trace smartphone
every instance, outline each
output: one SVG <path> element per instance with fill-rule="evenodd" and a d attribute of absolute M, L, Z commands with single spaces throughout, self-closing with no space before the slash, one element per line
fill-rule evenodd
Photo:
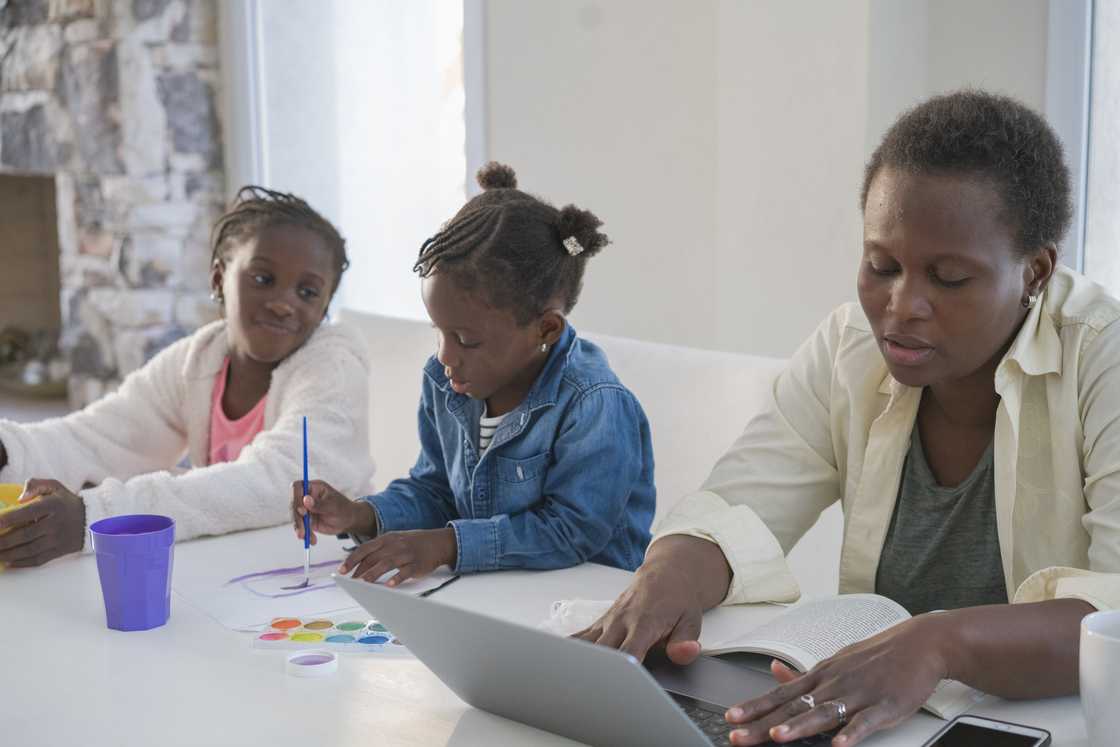
<path fill-rule="evenodd" d="M 964 714 L 953 720 L 926 743 L 922 747 L 1048 747 L 1051 742 L 1051 734 L 1045 729 Z"/>

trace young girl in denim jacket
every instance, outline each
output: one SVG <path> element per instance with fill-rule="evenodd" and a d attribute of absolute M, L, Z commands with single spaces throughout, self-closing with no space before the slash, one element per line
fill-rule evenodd
<path fill-rule="evenodd" d="M 491 162 L 478 173 L 484 192 L 470 200 L 441 231 L 424 243 L 414 269 L 422 278 L 422 296 L 438 338 L 437 354 L 424 366 L 419 421 L 421 452 L 408 477 L 394 481 L 382 492 L 352 502 L 324 482 L 313 482 L 306 497 L 299 482 L 293 490 L 293 518 L 297 534 L 302 538 L 302 514 L 311 512 L 313 532 L 348 533 L 364 542 L 344 562 L 340 570 L 371 581 L 399 568 L 390 585 L 426 575 L 445 564 L 460 572 L 515 568 L 554 569 L 591 561 L 631 570 L 642 562 L 655 507 L 654 466 L 649 424 L 637 399 L 614 375 L 602 350 L 578 336 L 565 317 L 577 302 L 586 261 L 609 243 L 595 215 L 570 205 L 560 210 L 518 189 L 512 168 Z"/>

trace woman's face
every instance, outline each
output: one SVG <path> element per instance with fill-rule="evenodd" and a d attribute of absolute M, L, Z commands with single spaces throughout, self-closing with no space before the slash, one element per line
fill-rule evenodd
<path fill-rule="evenodd" d="M 905 385 L 920 387 L 963 379 L 979 371 L 1005 352 L 1027 313 L 1021 302 L 1028 293 L 1037 293 L 1053 267 L 1037 257 L 1025 258 L 1016 250 L 1013 229 L 1005 222 L 1003 201 L 992 185 L 984 179 L 962 175 L 924 175 L 883 168 L 873 177 L 864 209 L 864 248 L 857 282 L 860 301 L 892 376 Z"/>

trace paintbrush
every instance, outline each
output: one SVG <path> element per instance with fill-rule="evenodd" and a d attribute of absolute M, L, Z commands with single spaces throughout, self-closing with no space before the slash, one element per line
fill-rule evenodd
<path fill-rule="evenodd" d="M 305 556 L 304 565 L 304 580 L 301 586 L 305 587 L 310 585 L 310 515 L 305 506 L 305 511 L 303 515 L 304 541 Z M 308 450 L 307 417 L 303 415 L 303 475 L 302 484 L 304 497 L 309 494 L 308 466 Z"/>

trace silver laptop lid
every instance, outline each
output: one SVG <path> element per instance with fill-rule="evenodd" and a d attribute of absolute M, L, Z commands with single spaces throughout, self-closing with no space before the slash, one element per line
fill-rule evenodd
<path fill-rule="evenodd" d="M 661 745 L 676 747 L 709 747 L 710 743 L 635 658 L 611 649 L 541 631 L 378 585 L 335 575 L 335 582 L 376 618 L 383 623 L 442 681 L 469 705 L 592 745 Z"/>

